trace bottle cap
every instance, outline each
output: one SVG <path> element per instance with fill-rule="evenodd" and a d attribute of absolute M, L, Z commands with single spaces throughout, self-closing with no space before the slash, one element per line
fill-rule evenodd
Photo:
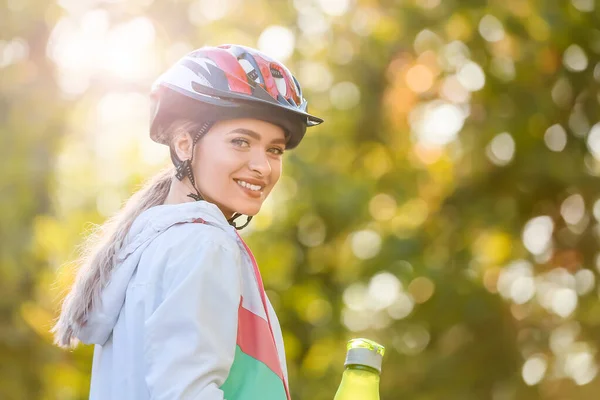
<path fill-rule="evenodd" d="M 362 338 L 358 338 L 356 339 L 351 339 L 347 345 L 347 354 L 345 363 L 345 367 L 349 365 L 364 365 L 375 369 L 380 372 L 381 372 L 382 359 L 385 351 L 385 347 L 371 340 Z"/>

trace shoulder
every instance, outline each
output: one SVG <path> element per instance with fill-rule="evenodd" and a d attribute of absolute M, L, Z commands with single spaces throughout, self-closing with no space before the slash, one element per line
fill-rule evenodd
<path fill-rule="evenodd" d="M 202 249 L 218 247 L 228 251 L 239 251 L 239 246 L 236 240 L 232 235 L 221 228 L 213 225 L 197 222 L 186 222 L 172 225 L 159 234 L 154 241 L 153 245 L 162 245 L 165 249 L 174 249 L 181 250 L 186 248 L 195 249 Z"/>
<path fill-rule="evenodd" d="M 198 287 L 205 285 L 215 279 L 228 283 L 229 287 L 239 286 L 242 257 L 241 250 L 234 237 L 220 228 L 206 224 L 198 223 L 182 223 L 170 226 L 151 242 L 150 262 L 162 269 L 162 278 L 165 288 L 171 287 L 179 282 L 188 281 L 193 282 Z"/>
<path fill-rule="evenodd" d="M 173 225 L 161 232 L 151 245 L 156 258 L 164 260 L 164 269 L 174 271 L 181 265 L 188 270 L 191 264 L 200 267 L 204 263 L 200 260 L 210 261 L 210 265 L 226 263 L 228 268 L 234 267 L 238 268 L 242 260 L 241 249 L 235 237 L 221 228 L 209 224 L 188 222 Z"/>

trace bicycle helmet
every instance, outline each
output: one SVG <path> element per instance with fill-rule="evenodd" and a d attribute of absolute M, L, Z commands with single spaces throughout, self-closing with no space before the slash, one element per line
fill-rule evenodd
<path fill-rule="evenodd" d="M 192 51 L 178 61 L 157 79 L 152 88 L 151 97 L 151 113 L 150 136 L 154 141 L 169 145 L 169 138 L 162 137 L 160 126 L 166 126 L 173 120 L 180 117 L 200 121 L 239 118 L 256 118 L 282 126 L 288 139 L 286 148 L 291 149 L 297 146 L 303 138 L 307 127 L 319 125 L 324 120 L 307 113 L 307 101 L 303 98 L 300 84 L 284 65 L 256 49 L 238 45 L 222 45 L 215 47 L 205 47 Z"/>

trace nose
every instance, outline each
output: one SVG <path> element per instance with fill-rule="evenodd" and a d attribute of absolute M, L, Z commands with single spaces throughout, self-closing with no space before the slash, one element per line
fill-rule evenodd
<path fill-rule="evenodd" d="M 269 160 L 267 155 L 262 151 L 253 151 L 249 163 L 249 168 L 253 171 L 258 172 L 261 176 L 265 177 L 271 175 L 272 168 Z"/>

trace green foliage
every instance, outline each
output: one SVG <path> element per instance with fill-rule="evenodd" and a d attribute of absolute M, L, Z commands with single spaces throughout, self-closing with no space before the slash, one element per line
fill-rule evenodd
<path fill-rule="evenodd" d="M 347 338 L 365 336 L 387 345 L 381 384 L 382 399 L 593 399 L 600 388 L 597 372 L 600 320 L 597 289 L 600 150 L 598 114 L 600 91 L 600 7 L 592 0 L 564 2 L 406 0 L 304 1 L 282 2 L 223 0 L 218 2 L 181 0 L 168 2 L 137 1 L 90 4 L 8 2 L 2 5 L 0 49 L 0 339 L 0 399 L 82 399 L 88 396 L 91 348 L 66 353 L 53 347 L 48 332 L 62 296 L 72 280 L 77 247 L 92 223 L 99 223 L 116 211 L 142 180 L 169 162 L 166 150 L 147 139 L 147 93 L 154 76 L 187 51 L 205 44 L 236 43 L 254 46 L 269 25 L 284 25 L 294 36 L 294 51 L 285 62 L 302 82 L 313 114 L 325 117 L 326 123 L 309 131 L 300 148 L 286 154 L 285 176 L 245 234 L 261 266 L 263 278 L 284 330 L 293 399 L 331 400 L 340 381 Z M 112 27 L 124 30 L 111 36 Z"/>

